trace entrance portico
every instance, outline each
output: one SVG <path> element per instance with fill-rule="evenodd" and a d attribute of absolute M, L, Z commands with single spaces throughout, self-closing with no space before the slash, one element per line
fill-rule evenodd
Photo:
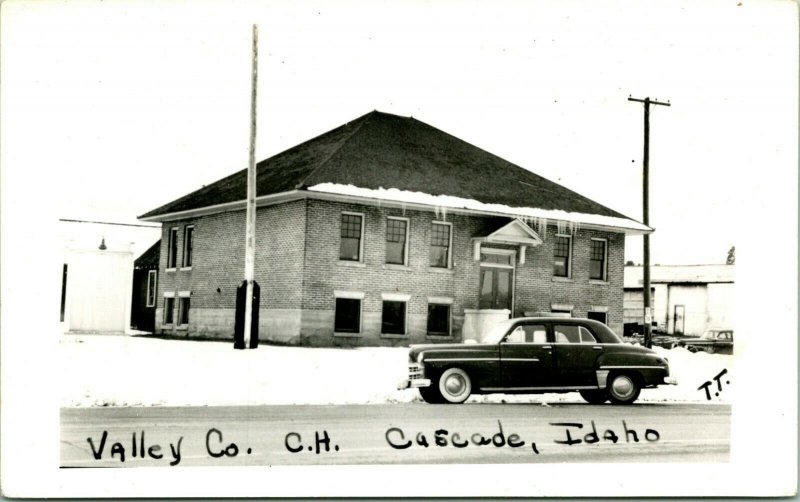
<path fill-rule="evenodd" d="M 482 341 L 483 334 L 497 321 L 509 318 L 514 309 L 515 284 L 516 266 L 525 264 L 527 248 L 541 245 L 542 240 L 536 232 L 520 219 L 515 219 L 484 236 L 473 237 L 473 259 L 480 262 L 479 299 L 477 309 L 465 309 L 465 316 L 463 334 L 464 340 Z"/>

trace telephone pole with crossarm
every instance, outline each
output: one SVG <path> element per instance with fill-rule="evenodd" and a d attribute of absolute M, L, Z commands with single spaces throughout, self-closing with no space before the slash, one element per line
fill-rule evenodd
<path fill-rule="evenodd" d="M 639 102 L 644 104 L 644 141 L 643 164 L 643 223 L 649 227 L 649 125 L 650 105 L 672 106 L 669 102 L 661 102 L 647 97 L 643 99 L 634 98 L 629 96 L 629 101 Z M 643 234 L 643 278 L 644 308 L 643 312 L 644 318 L 644 343 L 647 348 L 652 348 L 652 318 L 651 299 L 650 276 L 650 250 L 649 233 Z"/>

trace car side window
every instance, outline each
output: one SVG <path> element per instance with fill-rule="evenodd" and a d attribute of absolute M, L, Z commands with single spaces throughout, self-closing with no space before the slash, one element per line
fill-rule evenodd
<path fill-rule="evenodd" d="M 507 343 L 524 343 L 525 333 L 522 326 L 517 326 L 512 332 L 507 335 L 504 341 Z"/>
<path fill-rule="evenodd" d="M 581 343 L 589 343 L 593 344 L 598 342 L 595 337 L 590 330 L 585 327 L 581 326 L 580 329 L 580 333 Z"/>
<path fill-rule="evenodd" d="M 547 342 L 546 335 L 546 328 L 542 325 L 519 325 L 504 339 L 506 343 L 539 343 L 543 344 Z"/>
<path fill-rule="evenodd" d="M 581 343 L 581 335 L 579 330 L 580 326 L 570 325 L 556 325 L 554 329 L 555 333 L 555 343 Z"/>
<path fill-rule="evenodd" d="M 730 332 L 721 332 L 718 337 L 718 339 L 725 340 L 729 340 L 731 339 L 731 335 Z"/>

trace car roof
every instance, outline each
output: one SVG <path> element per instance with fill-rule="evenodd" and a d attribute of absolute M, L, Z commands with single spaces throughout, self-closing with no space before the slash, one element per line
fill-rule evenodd
<path fill-rule="evenodd" d="M 587 318 L 561 317 L 543 317 L 522 317 L 509 319 L 513 324 L 539 322 L 552 324 L 573 325 L 588 325 L 594 328 L 595 333 L 601 337 L 603 343 L 621 343 L 620 338 L 606 325 L 601 322 Z"/>

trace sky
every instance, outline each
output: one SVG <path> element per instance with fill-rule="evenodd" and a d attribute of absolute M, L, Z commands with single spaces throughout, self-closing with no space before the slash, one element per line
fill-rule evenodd
<path fill-rule="evenodd" d="M 636 220 L 642 221 L 643 105 L 626 100 L 630 95 L 669 101 L 672 106 L 652 108 L 650 144 L 652 255 L 653 264 L 724 263 L 729 248 L 757 224 L 753 215 L 764 206 L 753 184 L 797 183 L 797 31 L 794 1 L 663 1 L 335 2 L 180 2 L 77 1 L 65 2 L 12 0 L 1 4 L 0 37 L 1 175 L 17 189 L 43 195 L 57 218 L 137 223 L 136 216 L 248 166 L 251 25 L 259 25 L 259 59 L 257 161 L 266 158 L 375 109 L 416 118 L 567 187 Z M 641 238 L 627 238 L 625 259 L 642 262 Z"/>

